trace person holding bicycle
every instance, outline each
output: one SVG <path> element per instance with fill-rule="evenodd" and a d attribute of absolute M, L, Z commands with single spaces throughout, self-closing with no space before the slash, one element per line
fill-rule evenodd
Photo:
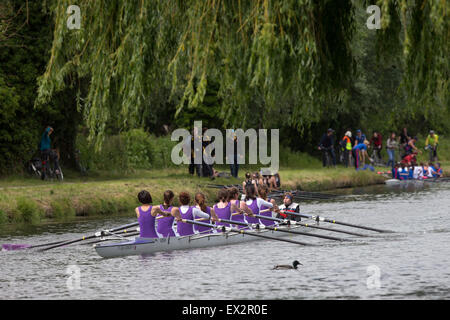
<path fill-rule="evenodd" d="M 48 126 L 45 130 L 41 138 L 40 145 L 41 161 L 42 159 L 44 169 L 40 179 L 45 180 L 45 172 L 49 172 L 50 168 L 49 164 L 50 160 L 54 163 L 55 173 L 59 174 L 58 169 L 59 171 L 59 159 L 58 155 L 55 151 L 51 149 L 51 141 L 50 136 L 54 131 L 52 127 Z"/>
<path fill-rule="evenodd" d="M 334 148 L 334 141 L 333 134 L 334 130 L 330 128 L 326 131 L 328 132 L 322 136 L 318 149 L 322 151 L 323 153 L 323 167 L 327 167 L 327 163 L 328 155 L 331 154 L 332 163 L 335 168 L 336 164 L 336 160 Z"/>
<path fill-rule="evenodd" d="M 428 135 L 425 142 L 425 150 L 429 150 L 430 152 L 430 161 L 436 161 L 437 159 L 438 136 L 433 130 L 432 130 L 431 130 Z"/>
<path fill-rule="evenodd" d="M 372 147 L 374 152 L 373 156 L 376 156 L 377 160 L 376 163 L 382 162 L 381 149 L 382 151 L 382 137 L 380 133 L 375 131 L 374 131 L 373 135 L 370 141 L 370 147 Z"/>

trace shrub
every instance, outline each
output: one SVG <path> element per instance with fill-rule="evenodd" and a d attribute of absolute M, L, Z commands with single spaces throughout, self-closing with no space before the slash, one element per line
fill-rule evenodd
<path fill-rule="evenodd" d="M 75 210 L 70 200 L 66 198 L 62 198 L 52 201 L 51 205 L 53 216 L 54 218 L 59 219 L 66 219 L 71 217 L 75 217 Z"/>
<path fill-rule="evenodd" d="M 136 169 L 146 169 L 150 167 L 152 156 L 152 145 L 150 141 L 151 139 L 150 135 L 142 129 L 133 129 L 123 134 L 125 145 L 127 161 L 129 168 Z"/>
<path fill-rule="evenodd" d="M 8 220 L 6 213 L 2 210 L 0 208 L 0 224 L 6 223 Z"/>
<path fill-rule="evenodd" d="M 27 223 L 38 223 L 40 220 L 43 213 L 42 211 L 35 202 L 35 201 L 25 198 L 21 198 L 17 199 L 17 211 L 20 215 L 21 219 L 20 220 Z"/>

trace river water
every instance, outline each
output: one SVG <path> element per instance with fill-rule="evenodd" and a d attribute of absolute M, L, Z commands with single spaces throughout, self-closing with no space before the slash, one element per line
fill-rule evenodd
<path fill-rule="evenodd" d="M 30 250 L 0 252 L 0 299 L 262 299 L 450 299 L 450 183 L 429 183 L 424 188 L 379 186 L 344 191 L 348 196 L 336 201 L 302 203 L 302 212 L 324 216 L 347 222 L 397 231 L 393 234 L 382 234 L 345 227 L 339 228 L 374 235 L 368 239 L 320 231 L 320 233 L 356 240 L 346 243 L 296 235 L 294 239 L 320 245 L 311 247 L 267 240 L 220 247 L 158 253 L 148 257 L 134 256 L 103 260 L 89 245 L 74 245 L 45 252 Z M 133 222 L 133 219 L 116 217 L 105 220 L 89 220 L 60 224 L 13 228 L 4 226 L 0 228 L 0 243 L 15 243 L 38 244 L 89 235 L 98 230 Z M 298 259 L 303 265 L 297 270 L 279 271 L 270 269 L 277 264 L 289 264 Z"/>

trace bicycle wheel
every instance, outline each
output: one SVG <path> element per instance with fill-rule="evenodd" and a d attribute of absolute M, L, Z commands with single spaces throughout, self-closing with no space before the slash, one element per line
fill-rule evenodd
<path fill-rule="evenodd" d="M 60 167 L 59 168 L 55 170 L 55 173 L 56 177 L 59 181 L 63 181 L 64 178 L 63 173 Z"/>
<path fill-rule="evenodd" d="M 331 159 L 328 149 L 326 152 L 326 160 L 327 168 L 330 168 L 332 164 L 331 163 Z"/>

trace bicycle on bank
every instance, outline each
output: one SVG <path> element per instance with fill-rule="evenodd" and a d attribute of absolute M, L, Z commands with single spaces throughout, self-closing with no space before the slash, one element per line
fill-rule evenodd
<path fill-rule="evenodd" d="M 437 152 L 436 154 L 437 146 L 435 147 L 431 145 L 428 145 L 424 148 L 427 152 L 428 150 L 429 155 L 428 160 L 429 158 L 429 162 L 436 162 L 438 161 Z"/>
<path fill-rule="evenodd" d="M 42 165 L 41 174 L 41 180 L 52 180 L 56 179 L 59 181 L 63 181 L 64 177 L 63 173 L 58 161 L 59 159 L 59 153 L 55 150 L 49 150 L 49 152 L 43 152 L 41 156 Z"/>
<path fill-rule="evenodd" d="M 328 168 L 334 168 L 335 166 L 334 162 L 333 164 L 332 151 L 332 147 L 325 147 L 321 146 L 321 150 L 323 154 L 325 166 Z"/>
<path fill-rule="evenodd" d="M 354 165 L 354 159 L 351 151 L 340 148 L 339 149 L 339 160 L 342 165 L 349 167 L 353 167 Z M 348 161 L 347 165 L 346 163 L 347 159 L 346 158 L 346 154 L 347 152 Z"/>
<path fill-rule="evenodd" d="M 377 166 L 383 166 L 386 164 L 383 161 L 382 157 L 381 159 L 376 149 L 373 149 L 370 157 L 369 158 L 370 162 L 374 165 Z"/>

